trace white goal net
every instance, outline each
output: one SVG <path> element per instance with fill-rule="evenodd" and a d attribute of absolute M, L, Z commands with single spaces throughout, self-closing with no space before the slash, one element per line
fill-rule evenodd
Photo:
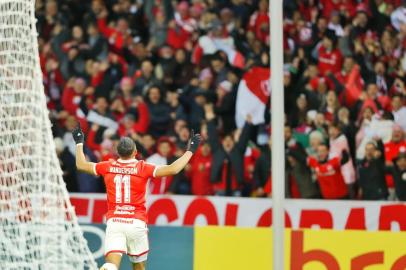
<path fill-rule="evenodd" d="M 0 0 L 0 269 L 96 269 L 96 265 L 84 238 L 73 209 L 69 200 L 53 141 L 40 68 L 34 10 L 34 0 Z"/>

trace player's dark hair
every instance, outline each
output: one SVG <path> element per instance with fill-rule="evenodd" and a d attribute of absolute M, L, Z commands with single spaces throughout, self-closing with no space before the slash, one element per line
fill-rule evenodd
<path fill-rule="evenodd" d="M 130 158 L 136 149 L 136 146 L 134 142 L 131 138 L 127 137 L 122 137 L 124 138 L 121 138 L 117 146 L 117 151 L 118 155 L 122 158 Z"/>

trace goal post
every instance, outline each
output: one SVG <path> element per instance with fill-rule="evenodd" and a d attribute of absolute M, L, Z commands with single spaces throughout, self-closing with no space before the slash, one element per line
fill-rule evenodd
<path fill-rule="evenodd" d="M 40 67 L 34 9 L 35 0 L 0 0 L 0 269 L 97 269 L 96 264 L 80 228 L 68 195 L 55 149 L 42 81 L 42 75 Z"/>
<path fill-rule="evenodd" d="M 271 44 L 270 48 L 271 64 L 271 90 L 271 111 L 272 133 L 272 180 L 272 199 L 273 203 L 272 208 L 272 218 L 273 222 L 272 226 L 273 236 L 273 269 L 281 270 L 286 269 L 284 263 L 285 246 L 284 243 L 284 231 L 285 227 L 284 216 L 285 184 L 285 153 L 284 130 L 284 95 L 283 72 L 284 61 L 283 58 L 283 0 L 269 0 L 270 18 L 270 30 Z"/>

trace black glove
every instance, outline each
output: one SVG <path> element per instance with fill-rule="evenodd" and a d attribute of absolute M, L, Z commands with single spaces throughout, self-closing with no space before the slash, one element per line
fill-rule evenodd
<path fill-rule="evenodd" d="M 80 124 L 72 131 L 72 135 L 74 140 L 76 144 L 83 143 L 84 143 L 84 134 L 80 126 Z"/>
<path fill-rule="evenodd" d="M 194 130 L 192 130 L 191 134 L 191 138 L 189 140 L 186 151 L 191 151 L 193 154 L 196 151 L 200 143 L 201 139 L 201 135 L 199 134 L 194 134 Z"/>

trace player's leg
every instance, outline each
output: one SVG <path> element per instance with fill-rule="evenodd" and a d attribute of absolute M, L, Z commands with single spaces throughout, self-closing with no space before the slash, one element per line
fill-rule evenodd
<path fill-rule="evenodd" d="M 127 235 L 127 254 L 129 255 L 129 259 L 133 265 L 133 270 L 145 270 L 145 262 L 146 264 L 149 249 L 148 234 L 148 230 L 145 223 L 143 221 L 135 220 L 131 227 L 131 231 Z"/>
<path fill-rule="evenodd" d="M 109 253 L 105 258 L 105 264 L 99 269 L 102 270 L 118 270 L 120 266 L 122 255 L 122 253 L 117 253 L 111 252 L 113 253 Z"/>
<path fill-rule="evenodd" d="M 140 262 L 142 263 L 133 263 L 133 270 L 145 270 L 145 262 Z"/>
<path fill-rule="evenodd" d="M 101 270 L 117 270 L 119 269 L 122 257 L 122 254 L 127 252 L 127 248 L 125 230 L 121 224 L 117 222 L 113 222 L 112 220 L 108 220 L 107 224 L 105 242 L 105 261 L 106 263 L 102 266 Z"/>

